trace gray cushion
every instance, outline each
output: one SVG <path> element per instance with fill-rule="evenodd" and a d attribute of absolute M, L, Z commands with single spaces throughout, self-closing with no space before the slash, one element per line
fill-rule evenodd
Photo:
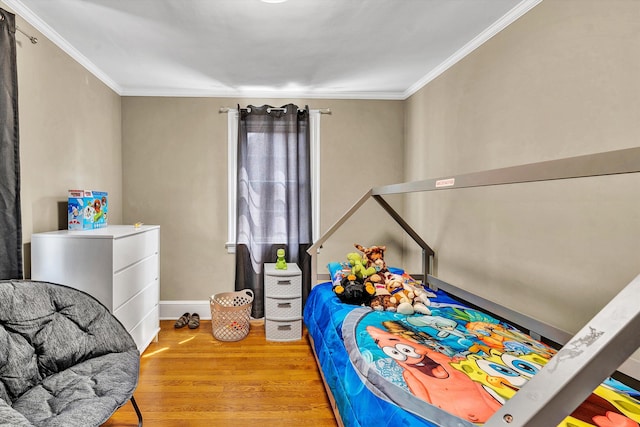
<path fill-rule="evenodd" d="M 28 421 L 28 420 L 4 401 L 0 399 L 0 427 L 30 427 L 34 425 Z"/>
<path fill-rule="evenodd" d="M 99 426 L 131 397 L 138 381 L 139 353 L 133 340 L 120 323 L 97 300 L 85 293 L 69 287 L 42 282 L 28 281 L 1 281 L 0 286 L 0 380 L 0 399 L 15 412 L 22 415 L 34 426 Z M 5 407 L 0 406 L 0 425 L 14 425 Z"/>

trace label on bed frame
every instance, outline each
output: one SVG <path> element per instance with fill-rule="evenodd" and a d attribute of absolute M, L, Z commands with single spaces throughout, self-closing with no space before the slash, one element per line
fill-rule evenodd
<path fill-rule="evenodd" d="M 436 180 L 435 187 L 437 188 L 454 186 L 455 184 L 455 178 L 450 178 L 446 179 Z"/>

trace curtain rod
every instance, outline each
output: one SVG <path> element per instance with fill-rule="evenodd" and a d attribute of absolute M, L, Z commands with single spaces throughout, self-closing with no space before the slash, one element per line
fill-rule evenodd
<path fill-rule="evenodd" d="M 316 110 L 321 114 L 332 114 L 331 109 L 329 108 L 325 108 L 311 109 L 310 107 L 310 110 Z M 232 110 L 235 112 L 236 108 L 226 107 L 220 107 L 219 112 L 220 113 L 227 113 Z M 284 110 L 284 108 L 277 107 L 273 107 L 268 109 L 268 111 L 271 110 Z"/>
<path fill-rule="evenodd" d="M 38 43 L 38 39 L 35 37 L 30 35 L 23 31 L 20 27 L 16 26 L 16 30 L 23 34 L 24 35 L 29 38 L 32 44 L 36 44 Z"/>
<path fill-rule="evenodd" d="M 18 31 L 24 35 L 29 38 L 32 44 L 36 44 L 38 41 L 39 40 L 35 37 L 30 35 L 23 31 L 20 27 L 16 25 L 16 30 Z M 4 16 L 0 15 L 0 21 L 4 21 L 5 20 Z"/>

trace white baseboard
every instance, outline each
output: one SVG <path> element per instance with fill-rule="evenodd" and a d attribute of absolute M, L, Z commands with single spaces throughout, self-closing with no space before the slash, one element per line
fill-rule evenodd
<path fill-rule="evenodd" d="M 159 316 L 161 320 L 176 320 L 185 313 L 198 313 L 201 319 L 211 319 L 210 303 L 206 300 L 201 301 L 159 301 Z"/>

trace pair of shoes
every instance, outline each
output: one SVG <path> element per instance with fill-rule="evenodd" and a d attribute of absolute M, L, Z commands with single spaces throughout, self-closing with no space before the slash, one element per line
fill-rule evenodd
<path fill-rule="evenodd" d="M 182 328 L 188 325 L 190 329 L 194 329 L 199 327 L 200 323 L 200 318 L 197 312 L 192 314 L 188 313 L 185 313 L 175 322 L 174 327 L 177 328 Z"/>

